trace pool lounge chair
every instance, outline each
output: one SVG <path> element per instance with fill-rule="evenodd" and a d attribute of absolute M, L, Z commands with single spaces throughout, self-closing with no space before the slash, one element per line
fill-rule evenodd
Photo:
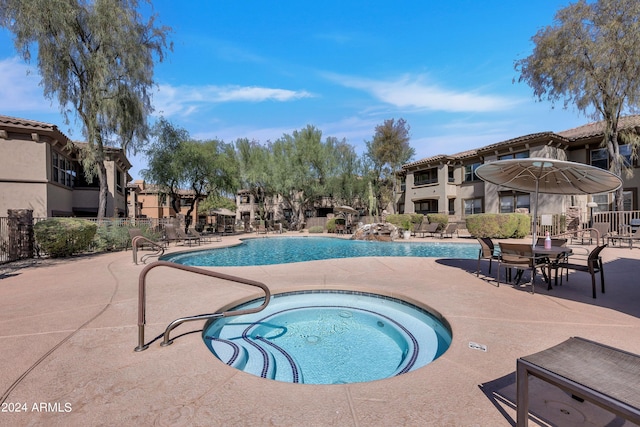
<path fill-rule="evenodd" d="M 448 237 L 453 238 L 453 234 L 456 233 L 457 235 L 457 229 L 458 227 L 456 223 L 449 223 L 444 230 L 440 232 L 440 238 L 444 238 L 448 236 Z"/>
<path fill-rule="evenodd" d="M 423 222 L 420 226 L 416 231 L 415 233 L 416 237 L 426 237 L 426 235 L 430 235 L 432 238 L 437 233 L 440 226 L 440 224 L 438 223 L 429 223 Z"/>
<path fill-rule="evenodd" d="M 579 337 L 572 337 L 559 344 L 534 354 L 517 359 L 516 365 L 517 399 L 517 427 L 524 427 L 528 425 L 529 413 L 529 376 L 534 376 L 563 390 L 578 398 L 586 400 L 636 424 L 640 424 L 640 389 L 637 385 L 640 381 L 640 356 Z"/>
<path fill-rule="evenodd" d="M 172 225 L 168 224 L 165 227 L 166 238 L 169 242 L 173 241 L 176 242 L 176 246 L 180 242 L 182 242 L 183 246 L 186 245 L 192 246 L 192 244 L 200 244 L 200 239 L 195 236 L 191 236 L 187 235 L 184 231 Z"/>

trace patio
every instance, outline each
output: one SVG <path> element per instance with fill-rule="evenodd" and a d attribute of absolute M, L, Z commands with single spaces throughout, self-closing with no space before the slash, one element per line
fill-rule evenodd
<path fill-rule="evenodd" d="M 137 341 L 138 274 L 144 266 L 133 264 L 131 251 L 41 262 L 26 261 L 20 269 L 0 264 L 0 359 L 1 425 L 264 425 L 355 426 L 362 425 L 507 426 L 515 424 L 515 371 L 517 358 L 554 346 L 574 335 L 640 354 L 640 291 L 637 286 L 640 269 L 640 251 L 617 247 L 604 250 L 607 293 L 591 299 L 589 274 L 573 273 L 568 281 L 550 291 L 538 285 L 533 296 L 527 288 L 495 287 L 494 278 L 486 277 L 488 262 L 484 261 L 481 276 L 475 276 L 477 259 L 371 258 L 331 260 L 273 266 L 216 268 L 217 271 L 264 282 L 275 293 L 292 289 L 345 288 L 387 294 L 432 307 L 448 320 L 454 333 L 451 348 L 432 364 L 405 375 L 373 382 L 341 385 L 295 385 L 258 378 L 226 366 L 209 353 L 200 336 L 201 322 L 186 324 L 174 330 L 175 344 L 161 348 L 157 340 L 144 352 L 134 352 Z M 147 291 L 147 340 L 162 333 L 169 322 L 181 316 L 212 312 L 260 294 L 255 289 L 160 267 L 150 272 Z M 589 404 L 579 402 L 549 385 L 531 380 L 530 411 L 550 425 L 603 425 L 613 421 L 613 416 Z M 225 236 L 222 241 L 202 246 L 214 247 L 238 242 L 235 236 Z"/>

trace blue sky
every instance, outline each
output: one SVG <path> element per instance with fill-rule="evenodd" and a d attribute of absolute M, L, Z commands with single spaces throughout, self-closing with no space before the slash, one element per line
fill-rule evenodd
<path fill-rule="evenodd" d="M 556 11 L 568 4 L 568 0 L 546 0 L 527 2 L 497 0 L 435 1 L 348 1 L 326 0 L 321 2 L 291 1 L 189 1 L 181 3 L 165 0 L 152 2 L 159 24 L 170 26 L 174 50 L 155 68 L 154 115 L 162 115 L 198 139 L 218 138 L 230 143 L 244 137 L 264 143 L 311 124 L 323 131 L 323 137 L 345 138 L 361 154 L 377 125 L 391 118 L 405 118 L 411 129 L 411 145 L 416 151 L 415 160 L 438 154 L 451 154 L 532 133 L 567 130 L 591 121 L 574 110 L 536 101 L 529 85 L 518 83 L 513 61 L 529 56 L 533 48 L 531 37 L 541 28 L 551 24 Z M 35 63 L 26 64 L 16 55 L 10 33 L 0 29 L 0 114 L 53 123 L 74 140 L 83 139 L 76 125 L 65 126 L 58 105 L 43 98 Z M 134 166 L 130 173 L 136 179 L 145 165 L 144 156 L 129 156 Z"/>

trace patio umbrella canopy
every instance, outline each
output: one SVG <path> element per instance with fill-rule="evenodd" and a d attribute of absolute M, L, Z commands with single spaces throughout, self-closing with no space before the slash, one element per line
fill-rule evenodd
<path fill-rule="evenodd" d="M 333 208 L 334 212 L 342 212 L 346 213 L 355 214 L 359 212 L 355 209 L 349 206 L 338 206 Z"/>
<path fill-rule="evenodd" d="M 614 191 L 622 185 L 622 181 L 614 174 L 606 170 L 584 164 L 545 158 L 528 158 L 526 159 L 516 159 L 502 160 L 484 164 L 478 167 L 475 172 L 477 176 L 483 180 L 503 187 L 526 192 L 534 193 L 533 218 L 533 244 L 536 240 L 538 193 L 566 195 L 583 194 L 594 194 Z"/>

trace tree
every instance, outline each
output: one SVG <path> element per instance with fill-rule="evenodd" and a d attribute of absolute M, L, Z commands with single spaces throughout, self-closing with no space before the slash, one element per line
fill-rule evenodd
<path fill-rule="evenodd" d="M 371 161 L 371 167 L 374 192 L 376 193 L 377 204 L 378 208 L 387 206 L 391 202 L 395 203 L 396 196 L 397 176 L 402 165 L 408 162 L 415 154 L 415 150 L 409 145 L 410 137 L 409 132 L 411 127 L 401 118 L 397 121 L 391 119 L 385 120 L 383 124 L 376 126 L 373 140 L 366 142 L 367 149 L 366 156 Z"/>
<path fill-rule="evenodd" d="M 79 118 L 87 145 L 83 162 L 85 173 L 90 181 L 97 175 L 100 185 L 98 219 L 105 216 L 108 191 L 104 147 L 118 144 L 124 149 L 141 145 L 147 138 L 149 129 L 146 118 L 152 111 L 149 91 L 153 84 L 154 55 L 163 61 L 168 27 L 154 27 L 155 16 L 144 22 L 137 11 L 138 0 L 71 0 L 65 1 L 43 0 L 0 0 L 0 24 L 14 33 L 14 43 L 24 60 L 30 61 L 32 49 L 37 46 L 38 67 L 45 96 L 50 99 L 56 98 L 67 123 L 72 117 Z"/>
<path fill-rule="evenodd" d="M 366 207 L 367 181 L 364 177 L 365 173 L 363 167 L 362 159 L 358 157 L 353 146 L 349 145 L 345 139 L 339 141 L 333 137 L 328 137 L 327 142 L 330 146 L 332 152 L 329 157 L 331 170 L 328 183 L 328 196 L 329 194 L 337 205 L 347 205 L 355 208 L 360 207 Z"/>
<path fill-rule="evenodd" d="M 295 229 L 301 226 L 304 221 L 304 214 L 306 209 L 311 207 L 312 203 L 327 194 L 327 185 L 330 169 L 330 160 L 332 152 L 330 143 L 321 141 L 322 132 L 310 124 L 303 129 L 295 132 L 291 136 L 286 134 L 269 146 L 271 157 L 270 186 L 273 195 L 279 195 L 292 212 L 291 228 Z"/>
<path fill-rule="evenodd" d="M 155 142 L 145 151 L 148 158 L 148 168 L 142 171 L 142 175 L 150 182 L 158 186 L 159 190 L 170 196 L 172 206 L 175 212 L 180 212 L 181 191 L 190 190 L 190 204 L 185 216 L 185 231 L 190 227 L 191 216 L 197 202 L 213 195 L 222 196 L 237 189 L 237 168 L 233 146 L 217 140 L 199 141 L 191 140 L 187 131 L 176 127 L 164 119 L 160 119 L 154 127 L 153 134 L 156 138 Z"/>
<path fill-rule="evenodd" d="M 240 188 L 247 191 L 253 196 L 254 200 L 258 205 L 258 215 L 260 219 L 266 219 L 266 214 L 265 201 L 268 196 L 273 196 L 270 190 L 269 158 L 270 154 L 268 148 L 255 141 L 250 141 L 244 137 L 236 141 L 235 145 L 239 172 Z"/>
<path fill-rule="evenodd" d="M 635 153 L 639 144 L 637 135 L 630 131 L 618 129 L 622 114 L 637 111 L 640 104 L 640 18 L 640 3 L 636 0 L 601 0 L 591 3 L 581 0 L 557 12 L 554 24 L 538 31 L 532 39 L 535 45 L 532 55 L 515 62 L 515 69 L 520 73 L 519 82 L 523 81 L 531 86 L 538 100 L 547 99 L 553 103 L 563 98 L 565 108 L 572 104 L 585 115 L 604 122 L 605 126 L 602 147 L 606 147 L 609 157 L 610 171 L 621 177 L 626 162 L 620 151 L 620 140 L 632 144 Z M 616 210 L 623 210 L 623 188 L 616 191 Z"/>

